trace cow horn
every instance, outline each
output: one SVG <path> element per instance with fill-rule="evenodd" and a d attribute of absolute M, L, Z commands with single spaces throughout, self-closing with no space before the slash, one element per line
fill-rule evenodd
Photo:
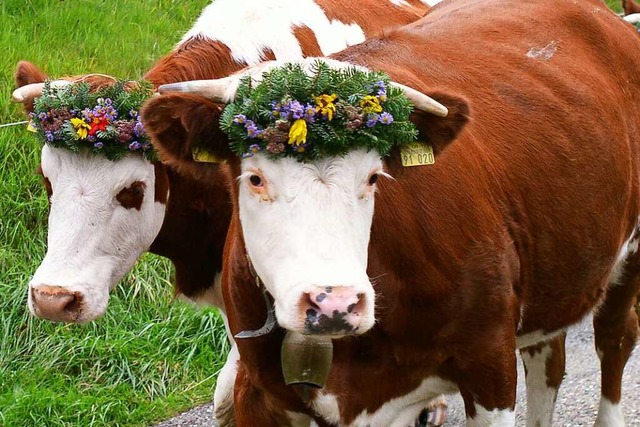
<path fill-rule="evenodd" d="M 237 86 L 237 78 L 235 79 L 236 85 L 233 79 L 226 77 L 225 78 L 210 80 L 199 80 L 189 81 L 167 84 L 159 86 L 158 91 L 161 95 L 170 92 L 178 92 L 199 94 L 216 102 L 227 103 L 234 99 Z"/>
<path fill-rule="evenodd" d="M 20 87 L 13 91 L 12 96 L 13 101 L 19 103 L 23 103 L 27 101 L 36 97 L 41 96 L 45 83 L 33 83 Z M 61 88 L 71 83 L 65 80 L 54 80 L 56 81 L 51 81 L 50 85 L 53 87 Z"/>
<path fill-rule="evenodd" d="M 448 109 L 443 105 L 432 98 L 414 89 L 396 82 L 391 82 L 391 85 L 402 90 L 407 97 L 411 100 L 417 110 L 418 110 L 433 114 L 440 117 L 446 117 L 448 114 Z"/>

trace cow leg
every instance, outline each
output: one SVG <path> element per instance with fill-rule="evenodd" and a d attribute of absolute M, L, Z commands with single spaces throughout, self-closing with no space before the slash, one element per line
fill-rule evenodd
<path fill-rule="evenodd" d="M 638 336 L 638 317 L 633 306 L 637 294 L 640 289 L 640 276 L 635 271 L 631 272 L 629 267 L 616 283 L 611 284 L 606 294 L 604 302 L 594 315 L 594 330 L 596 350 L 600 359 L 601 369 L 601 399 L 595 426 L 601 426 L 616 427 L 625 425 L 622 409 L 620 405 L 621 398 L 622 376 L 625 365 L 632 352 Z"/>
<path fill-rule="evenodd" d="M 502 337 L 490 334 L 492 340 L 484 340 L 482 350 L 475 351 L 471 349 L 468 354 L 473 354 L 473 359 L 463 359 L 456 363 L 456 380 L 465 404 L 465 410 L 467 418 L 467 427 L 515 427 L 515 415 L 514 411 L 516 396 L 517 375 L 515 347 L 515 337 Z M 488 346 L 493 344 L 493 348 Z"/>
<path fill-rule="evenodd" d="M 520 353 L 524 364 L 526 380 L 527 412 L 526 427 L 552 427 L 552 419 L 558 391 L 563 379 L 565 371 L 565 346 L 566 332 L 550 340 L 536 345 L 520 349 Z"/>
<path fill-rule="evenodd" d="M 217 422 L 220 427 L 232 427 L 236 426 L 233 402 L 233 390 L 238 368 L 239 354 L 234 341 L 231 341 L 232 347 L 229 353 L 226 361 L 218 376 L 214 394 L 214 412 Z"/>

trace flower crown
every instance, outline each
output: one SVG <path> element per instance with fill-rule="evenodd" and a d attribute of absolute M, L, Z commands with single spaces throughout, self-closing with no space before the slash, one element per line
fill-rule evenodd
<path fill-rule="evenodd" d="M 384 73 L 359 71 L 355 68 L 333 69 L 323 62 L 319 61 L 313 64 L 311 76 L 307 74 L 299 64 L 290 64 L 264 72 L 261 82 L 253 87 L 250 77 L 243 78 L 237 91 L 235 101 L 226 107 L 220 119 L 221 127 L 229 136 L 231 149 L 236 155 L 247 157 L 262 152 L 272 157 L 289 156 L 303 161 L 332 156 L 344 156 L 348 151 L 358 148 L 377 151 L 383 156 L 387 155 L 392 146 L 405 144 L 416 139 L 417 131 L 409 119 L 413 105 L 401 90 L 389 84 L 389 78 Z"/>
<path fill-rule="evenodd" d="M 47 81 L 40 97 L 34 101 L 34 112 L 30 114 L 29 129 L 35 132 L 44 143 L 57 148 L 63 148 L 75 152 L 87 149 L 94 154 L 103 155 L 110 160 L 117 160 L 132 152 L 139 152 L 148 160 L 156 160 L 156 154 L 145 131 L 138 112 L 143 102 L 153 94 L 153 86 L 147 82 L 138 82 L 129 90 L 126 82 L 119 81 L 93 92 L 87 82 L 76 82 L 60 87 L 54 87 Z"/>

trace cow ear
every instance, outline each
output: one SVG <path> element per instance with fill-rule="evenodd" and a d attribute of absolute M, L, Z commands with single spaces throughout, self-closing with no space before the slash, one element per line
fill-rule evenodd
<path fill-rule="evenodd" d="M 228 143 L 228 139 L 219 127 L 219 119 L 224 106 L 199 95 L 183 93 L 172 93 L 154 97 L 147 101 L 141 111 L 141 117 L 147 132 L 150 136 L 163 161 L 181 168 L 187 168 L 194 167 L 194 163 L 211 162 L 221 162 L 227 160 L 233 156 Z"/>
<path fill-rule="evenodd" d="M 426 94 L 448 108 L 448 113 L 446 117 L 442 117 L 422 111 L 414 110 L 411 115 L 410 119 L 414 124 L 418 131 L 418 141 L 427 145 L 431 148 L 436 159 L 443 153 L 450 144 L 454 142 L 470 119 L 470 111 L 469 106 L 466 100 L 460 97 L 439 92 L 435 92 Z M 387 169 L 393 175 L 399 175 L 403 169 L 401 156 L 402 148 L 395 147 L 390 153 L 387 163 Z"/>
<path fill-rule="evenodd" d="M 14 79 L 15 77 L 16 89 L 30 84 L 38 83 L 42 83 L 47 79 L 47 75 L 32 63 L 24 60 L 18 62 L 16 69 Z M 33 98 L 24 100 L 23 105 L 26 112 L 29 113 L 33 111 Z"/>
<path fill-rule="evenodd" d="M 413 112 L 410 119 L 415 125 L 418 130 L 418 140 L 431 145 L 436 156 L 440 155 L 458 136 L 465 126 L 469 121 L 469 106 L 466 100 L 457 96 L 443 93 L 430 93 L 429 96 L 448 108 L 448 113 L 446 117 L 440 117 L 433 114 L 417 110 Z"/>

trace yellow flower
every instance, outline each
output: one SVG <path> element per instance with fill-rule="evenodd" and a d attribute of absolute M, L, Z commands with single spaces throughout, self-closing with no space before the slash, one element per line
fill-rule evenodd
<path fill-rule="evenodd" d="M 360 106 L 362 107 L 365 114 L 374 113 L 379 113 L 384 110 L 380 104 L 380 100 L 377 96 L 367 95 L 360 102 Z"/>
<path fill-rule="evenodd" d="M 299 119 L 294 122 L 289 131 L 289 138 L 288 143 L 291 145 L 295 144 L 297 147 L 306 142 L 307 132 L 307 127 L 306 123 L 304 119 Z"/>
<path fill-rule="evenodd" d="M 337 96 L 336 94 L 326 95 L 328 94 L 322 94 L 322 95 L 314 97 L 316 102 L 316 112 L 321 114 L 327 116 L 328 120 L 331 121 L 336 110 L 336 106 L 332 102 L 336 100 Z"/>
<path fill-rule="evenodd" d="M 76 132 L 80 139 L 84 139 L 86 138 L 91 127 L 90 125 L 84 122 L 84 120 L 77 118 L 73 118 L 72 117 L 71 122 Z"/>

